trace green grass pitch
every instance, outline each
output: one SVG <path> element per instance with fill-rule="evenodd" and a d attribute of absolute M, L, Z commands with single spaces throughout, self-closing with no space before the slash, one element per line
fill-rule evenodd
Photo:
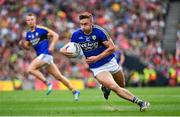
<path fill-rule="evenodd" d="M 146 100 L 150 102 L 151 104 L 150 108 L 145 112 L 140 112 L 138 106 L 119 97 L 112 92 L 110 97 L 108 101 L 105 100 L 100 89 L 86 89 L 81 91 L 80 101 L 77 102 L 73 100 L 71 92 L 67 91 L 54 91 L 48 96 L 45 95 L 45 91 L 20 91 L 4 92 L 0 92 L 0 116 L 57 116 L 180 116 L 180 87 L 172 88 L 164 87 L 159 88 L 127 88 L 139 97 Z"/>

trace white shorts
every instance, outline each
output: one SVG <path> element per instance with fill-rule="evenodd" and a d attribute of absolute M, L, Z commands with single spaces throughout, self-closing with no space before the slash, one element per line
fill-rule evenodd
<path fill-rule="evenodd" d="M 95 76 L 101 72 L 106 71 L 108 71 L 112 74 L 116 73 L 120 70 L 122 70 L 122 67 L 119 65 L 118 64 L 115 58 L 112 58 L 111 61 L 110 61 L 107 63 L 97 68 L 91 68 L 90 70 L 93 72 L 94 76 Z"/>
<path fill-rule="evenodd" d="M 48 64 L 49 66 L 49 64 L 53 64 L 54 63 L 53 58 L 53 56 L 48 54 L 41 54 L 36 58 Z"/>

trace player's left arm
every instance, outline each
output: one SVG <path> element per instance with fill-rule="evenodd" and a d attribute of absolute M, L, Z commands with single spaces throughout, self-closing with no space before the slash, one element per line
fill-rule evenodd
<path fill-rule="evenodd" d="M 53 52 L 56 44 L 58 42 L 59 36 L 57 33 L 50 29 L 46 29 L 48 30 L 48 37 L 51 41 L 50 45 L 49 46 L 49 51 L 52 52 Z"/>
<path fill-rule="evenodd" d="M 105 40 L 103 43 L 107 48 L 107 49 L 97 56 L 98 60 L 99 60 L 106 57 L 107 56 L 115 52 L 116 51 L 116 47 L 113 42 L 111 38 L 109 37 L 106 42 Z"/>
<path fill-rule="evenodd" d="M 30 48 L 30 42 L 23 39 L 22 38 L 19 42 L 19 46 L 23 48 L 24 49 L 29 50 Z"/>
<path fill-rule="evenodd" d="M 93 63 L 103 58 L 104 58 L 109 55 L 116 51 L 117 48 L 116 47 L 113 42 L 111 38 L 110 37 L 105 41 L 103 41 L 103 44 L 108 48 L 100 54 L 96 56 L 92 56 L 87 58 L 86 61 L 86 62 L 90 64 L 91 63 Z"/>

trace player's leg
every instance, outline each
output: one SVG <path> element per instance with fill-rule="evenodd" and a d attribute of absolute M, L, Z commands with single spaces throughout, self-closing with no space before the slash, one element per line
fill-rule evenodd
<path fill-rule="evenodd" d="M 119 70 L 119 71 L 113 74 L 112 74 L 114 79 L 119 86 L 121 87 L 125 87 L 125 78 L 123 73 L 122 70 Z"/>
<path fill-rule="evenodd" d="M 113 77 L 110 72 L 104 71 L 101 72 L 96 75 L 96 78 L 98 81 L 99 82 L 104 86 L 112 90 L 118 95 L 123 98 L 127 100 L 131 100 L 129 101 L 133 100 L 133 96 L 134 97 L 131 93 L 120 87 L 118 85 L 114 80 Z"/>
<path fill-rule="evenodd" d="M 74 88 L 67 78 L 61 74 L 61 73 L 57 67 L 53 62 L 52 64 L 50 64 L 47 68 L 48 72 L 52 75 L 53 75 L 53 77 L 60 81 L 66 86 L 67 86 L 68 89 L 72 91 L 74 90 Z"/>
<path fill-rule="evenodd" d="M 110 89 L 106 87 L 101 84 L 100 87 L 103 93 L 105 99 L 108 100 L 111 90 Z"/>
<path fill-rule="evenodd" d="M 122 70 L 122 66 L 118 65 L 115 59 L 112 59 L 105 67 L 106 70 L 111 72 L 116 83 L 121 87 L 125 87 L 125 80 L 123 72 L 121 72 Z M 111 90 L 106 87 L 102 85 L 101 88 L 102 92 L 103 90 L 104 98 L 107 100 L 110 94 Z"/>
<path fill-rule="evenodd" d="M 48 82 L 43 75 L 39 70 L 42 66 L 46 65 L 46 63 L 42 61 L 37 58 L 35 58 L 30 64 L 28 67 L 27 72 L 33 75 L 37 78 L 43 82 L 47 85 L 48 85 Z"/>
<path fill-rule="evenodd" d="M 123 72 L 120 70 L 119 71 L 113 74 L 112 74 L 115 81 L 120 87 L 125 87 L 125 80 Z M 101 89 L 104 95 L 104 97 L 107 101 L 108 100 L 111 90 L 108 88 L 102 85 L 101 84 Z"/>
<path fill-rule="evenodd" d="M 39 70 L 42 66 L 47 65 L 47 63 L 41 60 L 37 57 L 37 58 L 34 59 L 29 66 L 27 71 L 29 71 L 27 72 L 33 75 L 37 78 L 43 82 L 47 85 L 47 90 L 46 95 L 49 95 L 51 93 L 52 89 L 52 85 L 49 81 L 48 83 L 48 79 L 47 81 L 43 75 Z"/>
<path fill-rule="evenodd" d="M 62 75 L 57 66 L 53 63 L 51 64 L 47 67 L 48 72 L 52 75 L 53 75 L 53 77 L 60 81 L 71 91 L 72 91 L 73 95 L 74 93 L 74 98 L 75 100 L 79 100 L 79 98 L 80 92 L 74 88 L 72 84 L 70 82 L 66 77 Z"/>
<path fill-rule="evenodd" d="M 104 86 L 112 90 L 113 91 L 119 96 L 125 99 L 134 103 L 136 103 L 140 106 L 140 110 L 143 111 L 147 108 L 148 108 L 149 104 L 148 102 L 144 102 L 138 98 L 136 97 L 130 92 L 126 89 L 121 87 L 114 81 L 113 77 L 110 72 L 104 71 L 99 73 L 96 76 L 97 81 L 101 83 Z"/>
<path fill-rule="evenodd" d="M 122 71 L 121 70 L 117 72 L 113 74 L 112 74 L 114 79 L 119 86 L 121 87 L 125 87 L 125 79 Z M 108 100 L 111 90 L 108 88 L 102 85 L 101 84 L 101 89 L 104 95 L 104 97 L 107 101 Z"/>

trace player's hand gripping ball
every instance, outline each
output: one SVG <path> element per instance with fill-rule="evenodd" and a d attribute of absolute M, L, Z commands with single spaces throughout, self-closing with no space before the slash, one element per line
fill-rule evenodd
<path fill-rule="evenodd" d="M 28 41 L 24 40 L 20 40 L 19 43 L 20 47 L 25 48 L 23 49 L 29 50 L 30 48 L 30 43 Z"/>
<path fill-rule="evenodd" d="M 65 45 L 66 51 L 73 54 L 72 58 L 73 56 L 74 58 L 80 56 L 81 50 L 81 48 L 79 44 L 74 42 L 70 42 Z"/>

